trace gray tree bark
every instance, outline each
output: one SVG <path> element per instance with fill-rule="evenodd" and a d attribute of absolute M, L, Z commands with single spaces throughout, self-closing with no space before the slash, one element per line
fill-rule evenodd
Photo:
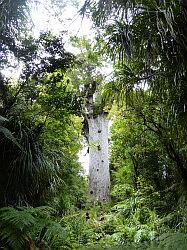
<path fill-rule="evenodd" d="M 95 117 L 91 117 L 88 119 L 89 133 L 89 192 L 90 196 L 95 198 L 96 200 L 101 201 L 108 201 L 110 198 L 110 175 L 109 171 L 108 140 L 108 121 L 107 116 L 105 113 L 101 113 Z"/>
<path fill-rule="evenodd" d="M 88 127 L 88 136 L 87 136 L 89 144 L 89 193 L 90 197 L 99 201 L 106 201 L 110 200 L 110 179 L 109 166 L 108 143 L 108 124 L 107 113 L 102 110 L 96 113 L 95 107 L 96 91 L 95 85 L 94 87 L 89 88 L 89 94 L 87 95 L 86 106 L 85 105 L 87 115 L 86 116 Z"/>

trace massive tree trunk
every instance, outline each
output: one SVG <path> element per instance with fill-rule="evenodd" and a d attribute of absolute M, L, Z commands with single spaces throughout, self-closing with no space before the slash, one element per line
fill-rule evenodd
<path fill-rule="evenodd" d="M 85 100 L 85 109 L 84 134 L 88 140 L 89 146 L 89 196 L 95 200 L 102 201 L 108 201 L 110 198 L 110 181 L 108 147 L 108 123 L 107 114 L 102 107 L 102 103 L 99 104 L 97 101 L 98 95 L 96 82 L 87 85 L 85 91 L 86 89 Z"/>
<path fill-rule="evenodd" d="M 106 113 L 102 113 L 97 115 L 96 117 L 92 115 L 87 119 L 88 123 L 89 131 L 89 137 L 88 135 L 89 143 L 89 195 L 99 201 L 108 201 L 110 198 L 110 175 L 109 171 L 108 148 L 108 121 Z"/>

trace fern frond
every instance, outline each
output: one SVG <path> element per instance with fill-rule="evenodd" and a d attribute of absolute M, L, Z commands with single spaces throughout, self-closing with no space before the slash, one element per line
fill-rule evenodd
<path fill-rule="evenodd" d="M 0 211 L 0 222 L 10 223 L 10 224 L 14 225 L 18 228 L 22 230 L 23 229 L 26 227 L 28 227 L 36 223 L 36 221 L 34 217 L 25 209 L 20 211 L 15 209 L 11 207 L 7 207 L 5 208 L 1 208 Z"/>
<path fill-rule="evenodd" d="M 178 232 L 174 232 L 176 233 L 166 233 L 160 236 L 159 239 L 159 247 L 163 247 L 165 249 L 169 249 L 176 250 L 180 249 L 181 250 L 186 250 L 187 248 L 187 234 Z"/>
<path fill-rule="evenodd" d="M 61 242 L 62 244 L 67 238 L 67 232 L 65 228 L 64 228 L 58 223 L 54 221 L 52 221 L 47 225 L 47 229 L 45 234 L 44 237 L 45 240 L 50 243 L 51 246 L 56 246 L 58 242 L 59 246 Z"/>
<path fill-rule="evenodd" d="M 49 206 L 40 206 L 38 207 L 34 207 L 36 208 L 30 207 L 26 209 L 30 212 L 28 213 L 30 213 L 35 217 L 39 218 L 43 218 L 47 219 L 48 217 L 48 219 L 52 217 L 50 216 L 56 213 L 56 210 L 53 208 Z"/>
<path fill-rule="evenodd" d="M 17 250 L 23 249 L 26 243 L 32 239 L 33 242 L 40 244 L 41 242 L 45 242 L 49 245 L 54 249 L 58 249 L 58 247 L 62 246 L 67 239 L 67 234 L 66 229 L 62 227 L 60 223 L 56 222 L 54 218 L 50 215 L 56 211 L 52 208 L 47 206 L 45 206 L 35 208 L 31 207 L 28 208 L 24 207 L 16 209 L 12 207 L 6 207 L 0 209 L 0 239 L 6 242 L 7 246 L 10 246 L 12 249 Z"/>
<path fill-rule="evenodd" d="M 13 249 L 18 250 L 22 249 L 22 248 L 25 243 L 29 238 L 30 234 L 29 229 L 35 225 L 36 221 L 36 219 L 26 210 L 17 210 L 11 207 L 7 207 L 5 208 L 1 208 L 0 211 L 0 238 L 5 241 L 8 245 L 12 247 Z"/>

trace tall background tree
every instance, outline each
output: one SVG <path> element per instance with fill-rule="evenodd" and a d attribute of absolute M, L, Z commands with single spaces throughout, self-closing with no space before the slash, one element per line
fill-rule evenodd
<path fill-rule="evenodd" d="M 109 121 L 107 117 L 108 113 L 104 106 L 102 102 L 101 92 L 101 88 L 103 84 L 104 80 L 104 75 L 100 74 L 104 63 L 103 60 L 102 55 L 99 50 L 98 47 L 85 38 L 82 39 L 74 37 L 72 40 L 72 44 L 78 48 L 82 53 L 77 55 L 77 63 L 74 72 L 70 72 L 70 79 L 72 79 L 72 83 L 77 87 L 80 98 L 82 104 L 83 128 L 83 133 L 87 140 L 88 145 L 89 163 L 89 194 L 91 198 L 100 201 L 108 201 L 110 198 L 110 182 L 109 165 L 108 142 L 108 123 Z"/>

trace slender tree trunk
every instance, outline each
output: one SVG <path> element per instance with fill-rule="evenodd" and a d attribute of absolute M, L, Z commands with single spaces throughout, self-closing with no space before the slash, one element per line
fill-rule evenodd
<path fill-rule="evenodd" d="M 110 179 L 108 153 L 108 121 L 107 116 L 105 113 L 101 113 L 95 117 L 91 116 L 88 120 L 89 132 L 89 195 L 99 201 L 108 201 L 110 198 Z"/>

